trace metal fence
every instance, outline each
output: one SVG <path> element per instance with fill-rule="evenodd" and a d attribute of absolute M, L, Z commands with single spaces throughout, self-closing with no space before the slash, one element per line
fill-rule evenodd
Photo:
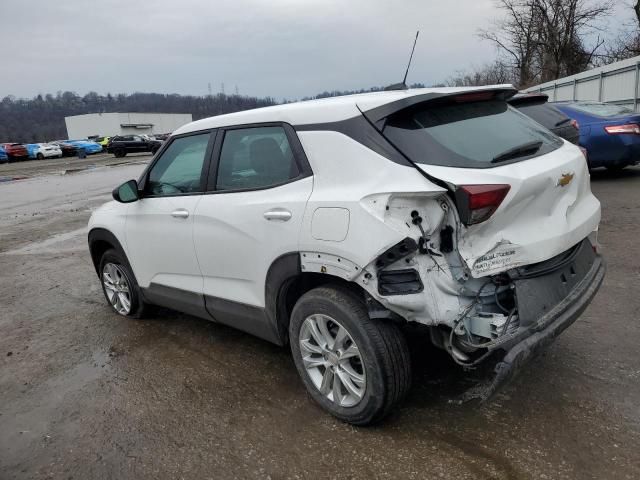
<path fill-rule="evenodd" d="M 598 101 L 628 106 L 637 112 L 640 107 L 640 102 L 638 96 L 638 91 L 640 76 L 640 56 L 608 65 L 526 89 L 527 92 L 539 92 L 547 94 L 550 101 L 585 100 Z"/>

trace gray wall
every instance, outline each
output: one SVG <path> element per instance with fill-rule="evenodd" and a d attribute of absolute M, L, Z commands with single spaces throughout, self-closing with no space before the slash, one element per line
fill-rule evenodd
<path fill-rule="evenodd" d="M 109 136 L 125 134 L 140 134 L 169 133 L 192 121 L 192 114 L 135 113 L 103 113 L 101 114 L 90 114 L 65 117 L 68 139 L 83 139 L 93 135 L 104 136 Z M 146 128 L 134 127 L 138 125 L 146 124 L 150 126 Z"/>
<path fill-rule="evenodd" d="M 640 56 L 625 60 L 546 83 L 526 89 L 525 92 L 540 92 L 549 95 L 549 101 L 584 100 L 600 101 L 628 106 L 636 111 L 640 109 L 638 94 L 638 84 L 640 76 Z"/>

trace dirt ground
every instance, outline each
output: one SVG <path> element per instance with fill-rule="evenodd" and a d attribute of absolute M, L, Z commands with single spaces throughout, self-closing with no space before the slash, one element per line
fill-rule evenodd
<path fill-rule="evenodd" d="M 591 186 L 604 207 L 600 238 L 609 269 L 601 291 L 583 316 L 488 404 L 459 404 L 455 402 L 470 380 L 444 354 L 424 347 L 419 337 L 413 339 L 414 386 L 406 402 L 383 425 L 357 429 L 333 419 L 310 402 L 287 351 L 229 328 L 165 310 L 148 319 L 135 321 L 116 316 L 106 305 L 86 247 L 86 224 L 92 208 L 109 199 L 109 193 L 116 184 L 138 175 L 144 159 L 127 159 L 135 164 L 82 168 L 113 163 L 108 157 L 64 168 L 64 161 L 44 161 L 45 169 L 36 169 L 36 162 L 0 167 L 0 175 L 30 175 L 32 179 L 0 183 L 0 478 L 120 479 L 129 478 L 281 478 L 640 479 L 640 167 L 616 175 L 594 172 Z"/>

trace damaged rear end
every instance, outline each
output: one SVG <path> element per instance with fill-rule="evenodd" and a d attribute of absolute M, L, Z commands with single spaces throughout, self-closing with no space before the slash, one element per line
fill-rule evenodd
<path fill-rule="evenodd" d="M 605 265 L 597 251 L 597 230 L 600 218 L 600 204 L 591 192 L 587 164 L 580 149 L 559 138 L 505 103 L 516 90 L 503 87 L 423 98 L 415 96 L 368 110 L 360 106 L 367 120 L 430 181 L 444 189 L 440 192 L 373 195 L 362 200 L 363 207 L 373 212 L 373 205 L 385 205 L 381 220 L 406 237 L 382 253 L 366 268 L 365 286 L 380 307 L 408 320 L 430 326 L 433 343 L 449 352 L 456 362 L 470 368 L 492 356 L 498 360 L 494 382 L 478 395 L 486 398 L 540 348 L 548 344 L 580 315 L 596 293 L 604 277 Z"/>

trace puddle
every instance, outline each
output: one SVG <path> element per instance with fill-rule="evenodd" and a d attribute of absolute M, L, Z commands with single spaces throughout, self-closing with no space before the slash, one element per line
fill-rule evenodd
<path fill-rule="evenodd" d="M 3 182 L 10 182 L 20 180 L 24 180 L 30 178 L 30 177 L 22 175 L 18 175 L 20 176 L 0 176 L 0 183 Z"/>
<path fill-rule="evenodd" d="M 22 255 L 62 253 L 83 250 L 87 249 L 86 239 L 87 229 L 88 228 L 84 227 L 79 229 L 68 232 L 55 235 L 42 241 L 30 243 L 20 248 L 3 252 L 6 255 Z"/>

